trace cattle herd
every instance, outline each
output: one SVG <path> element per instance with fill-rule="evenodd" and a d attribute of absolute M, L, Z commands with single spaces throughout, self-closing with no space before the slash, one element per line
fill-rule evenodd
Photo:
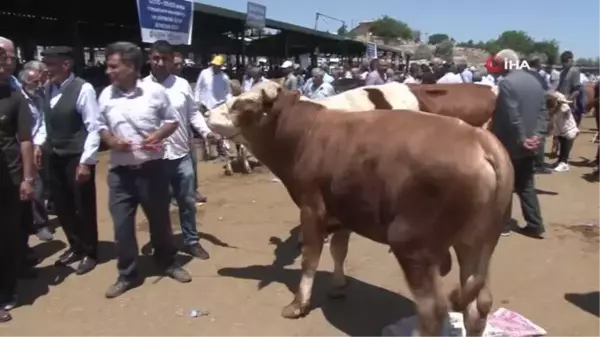
<path fill-rule="evenodd" d="M 447 313 L 447 297 L 454 311 L 463 312 L 467 335 L 481 335 L 486 325 L 486 318 L 492 306 L 492 296 L 487 283 L 490 259 L 502 231 L 506 209 L 511 199 L 514 174 L 508 154 L 496 137 L 486 130 L 494 109 L 496 93 L 491 87 L 469 84 L 407 85 L 396 83 L 358 88 L 324 99 L 310 100 L 293 91 L 284 90 L 278 83 L 266 81 L 208 113 L 209 126 L 223 136 L 244 146 L 279 178 L 300 210 L 302 249 L 302 275 L 299 288 L 292 302 L 282 310 L 285 318 L 296 318 L 308 314 L 313 282 L 325 239 L 331 232 L 331 254 L 334 261 L 331 295 L 340 296 L 346 284 L 344 266 L 351 231 L 390 247 L 404 273 L 415 300 L 420 323 L 420 335 L 438 335 Z M 441 293 L 440 279 L 451 270 L 450 246 L 454 248 L 459 261 L 460 281 L 448 297 Z"/>

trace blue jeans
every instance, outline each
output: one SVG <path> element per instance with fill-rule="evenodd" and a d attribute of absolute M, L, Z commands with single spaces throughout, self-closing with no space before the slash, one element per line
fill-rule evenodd
<path fill-rule="evenodd" d="M 200 241 L 196 227 L 196 217 L 195 178 L 192 161 L 189 154 L 181 158 L 173 160 L 167 160 L 169 167 L 170 186 L 173 192 L 173 196 L 177 202 L 184 245 L 189 246 L 195 245 Z"/>

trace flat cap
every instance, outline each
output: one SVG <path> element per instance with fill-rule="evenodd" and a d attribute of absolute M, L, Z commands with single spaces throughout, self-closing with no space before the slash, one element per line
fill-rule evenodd
<path fill-rule="evenodd" d="M 42 52 L 42 56 L 44 57 L 48 56 L 52 57 L 53 56 L 59 56 L 71 58 L 74 58 L 74 53 L 72 48 L 67 46 L 56 46 L 54 47 L 50 47 L 46 49 Z"/>

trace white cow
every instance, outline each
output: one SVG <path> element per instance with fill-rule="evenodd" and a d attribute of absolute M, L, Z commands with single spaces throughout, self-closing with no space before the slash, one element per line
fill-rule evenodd
<path fill-rule="evenodd" d="M 313 100 L 303 97 L 302 100 L 308 100 L 321 105 L 329 109 L 349 111 L 366 111 L 385 108 L 380 105 L 383 97 L 385 103 L 389 105 L 386 109 L 402 109 L 419 110 L 419 103 L 416 97 L 410 90 L 408 86 L 395 82 L 391 82 L 383 85 L 366 86 L 346 91 L 337 95 Z M 276 97 L 280 85 L 274 82 L 268 81 L 255 85 L 251 91 L 242 94 L 229 100 L 224 104 L 216 108 L 209 111 L 208 118 L 209 127 L 219 134 L 236 142 L 247 145 L 246 140 L 241 136 L 239 128 L 236 127 L 230 114 L 230 110 L 234 102 L 239 98 L 243 98 L 249 95 L 254 95 L 262 90 L 269 96 Z"/>

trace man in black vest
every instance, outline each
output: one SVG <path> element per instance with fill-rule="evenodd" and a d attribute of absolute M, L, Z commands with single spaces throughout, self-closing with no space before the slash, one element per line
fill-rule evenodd
<path fill-rule="evenodd" d="M 44 63 L 48 66 L 50 84 L 46 89 L 44 100 L 44 128 L 46 139 L 43 146 L 36 148 L 35 154 L 36 164 L 41 165 L 41 147 L 46 152 L 48 160 L 49 186 L 50 193 L 55 204 L 55 212 L 69 243 L 69 249 L 60 256 L 56 265 L 66 265 L 80 261 L 75 273 L 82 275 L 95 268 L 98 241 L 95 180 L 95 171 L 96 157 L 100 143 L 96 122 L 99 110 L 93 86 L 73 74 L 73 50 L 68 47 L 53 47 L 45 50 L 42 54 Z"/>

